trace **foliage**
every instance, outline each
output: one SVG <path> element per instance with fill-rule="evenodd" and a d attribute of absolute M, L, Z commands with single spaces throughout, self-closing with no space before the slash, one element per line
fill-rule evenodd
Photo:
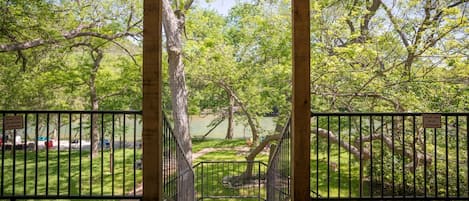
<path fill-rule="evenodd" d="M 94 55 L 87 55 L 88 50 L 80 47 L 86 46 L 103 49 L 105 59 L 102 64 L 102 72 L 98 72 L 96 86 L 104 109 L 139 109 L 141 96 L 140 81 L 140 67 L 135 56 L 141 31 L 141 13 L 134 10 L 142 7 L 138 1 L 79 1 L 73 2 L 51 1 L 36 1 L 32 3 L 28 1 L 5 1 L 0 4 L 3 18 L 0 40 L 0 44 L 2 48 L 0 56 L 0 68 L 4 73 L 0 77 L 0 88 L 2 95 L 0 105 L 2 109 L 72 109 L 76 110 L 91 109 L 89 87 Z M 117 100 L 115 96 L 121 96 Z"/>
<path fill-rule="evenodd" d="M 312 112 L 461 112 L 469 110 L 468 28 L 467 2 L 460 0 L 437 1 L 433 0 L 374 1 L 358 1 L 354 0 L 338 1 L 323 0 L 311 2 L 311 86 Z M 85 0 L 77 1 L 40 1 L 9 0 L 0 2 L 0 73 L 0 109 L 64 109 L 75 110 L 92 109 L 90 79 L 96 75 L 94 85 L 101 110 L 141 110 L 141 67 L 142 1 Z M 237 121 L 248 124 L 250 118 L 255 129 L 260 129 L 259 118 L 278 109 L 278 124 L 283 125 L 289 115 L 291 104 L 291 62 L 292 58 L 290 5 L 287 0 L 269 1 L 243 1 L 234 6 L 226 17 L 214 11 L 195 6 L 188 10 L 186 2 L 174 1 L 173 9 L 183 14 L 185 25 L 181 31 L 184 48 L 181 53 L 185 65 L 189 103 L 187 107 L 190 114 L 222 112 L 230 106 L 230 97 L 236 97 Z M 172 110 L 169 82 L 169 73 L 164 73 L 164 110 Z M 99 64 L 99 70 L 93 71 L 98 50 L 104 52 Z M 165 61 L 169 59 L 171 52 L 165 51 L 163 55 Z M 384 163 L 394 165 L 394 161 L 385 157 Z M 386 168 L 386 178 L 393 179 Z M 407 144 L 413 144 L 411 139 L 404 138 Z M 395 177 L 398 182 L 403 182 L 404 178 Z M 169 68 L 167 63 L 163 62 L 164 69 Z M 324 127 L 326 123 L 320 122 L 319 127 Z M 321 151 L 325 149 L 324 144 L 320 144 Z M 337 122 L 332 121 L 330 125 L 335 126 Z M 201 149 L 196 143 L 195 150 Z M 357 139 L 356 133 L 351 137 Z M 417 148 L 422 149 L 421 143 Z"/>
<path fill-rule="evenodd" d="M 466 110 L 468 90 L 467 78 L 461 78 L 459 69 L 468 67 L 464 37 L 467 33 L 467 18 L 465 11 L 467 5 L 459 1 L 403 1 L 395 2 L 373 1 L 373 4 L 359 1 L 323 2 L 313 2 L 313 11 L 311 19 L 312 31 L 312 63 L 313 69 L 312 79 L 313 111 L 346 111 L 353 112 L 378 111 L 453 112 Z"/>

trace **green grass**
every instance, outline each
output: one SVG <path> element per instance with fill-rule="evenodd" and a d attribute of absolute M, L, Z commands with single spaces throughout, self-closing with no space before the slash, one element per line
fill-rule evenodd
<path fill-rule="evenodd" d="M 318 160 L 316 158 L 317 156 L 315 151 L 311 151 L 311 187 L 314 192 L 318 192 L 323 197 L 327 196 L 329 192 L 330 197 L 347 197 L 350 195 L 353 197 L 358 197 L 360 192 L 359 190 L 360 185 L 359 174 L 360 165 L 358 161 L 353 158 L 349 164 L 348 152 L 341 152 L 340 157 L 340 168 L 335 171 L 327 164 L 327 153 L 320 150 Z M 330 153 L 329 160 L 338 164 L 339 155 L 337 151 Z M 363 195 L 368 195 L 369 191 L 368 186 L 363 185 Z M 328 167 L 329 169 L 329 177 L 328 174 Z M 339 174 L 339 169 L 340 171 L 340 177 Z"/>
<path fill-rule="evenodd" d="M 195 186 L 196 192 L 198 197 L 202 196 L 202 192 L 204 192 L 204 196 L 257 196 L 259 192 L 258 192 L 257 188 L 253 187 L 248 189 L 236 189 L 223 186 L 222 181 L 224 177 L 241 175 L 245 171 L 246 165 L 245 163 L 216 163 L 218 164 L 203 163 L 203 168 L 201 164 L 194 169 L 196 175 L 200 175 L 196 179 Z M 230 148 L 246 146 L 245 140 L 235 139 L 237 140 L 226 140 L 208 139 L 206 140 L 193 140 L 193 151 L 194 153 L 205 148 Z M 204 155 L 195 160 L 194 164 L 204 161 L 246 161 L 245 157 L 246 157 L 248 153 L 239 153 L 235 150 L 228 150 L 226 151 L 221 151 L 211 152 Z M 261 153 L 256 157 L 256 161 L 261 161 L 267 164 L 268 159 L 268 155 Z M 256 198 L 245 198 L 241 199 L 229 198 L 224 198 L 221 200 L 231 201 L 239 200 L 250 201 L 259 200 Z M 260 192 L 261 198 L 265 198 L 265 188 L 262 187 Z M 258 175 L 256 168 L 254 168 L 253 174 Z M 219 200 L 221 199 L 203 199 L 206 200 Z M 265 172 L 265 168 L 263 167 L 262 171 Z M 203 171 L 203 177 L 201 177 Z"/>
<path fill-rule="evenodd" d="M 260 192 L 257 185 L 252 186 L 248 187 L 238 188 L 233 188 L 223 185 L 222 180 L 227 177 L 238 176 L 244 172 L 246 168 L 246 163 L 203 163 L 195 169 L 195 172 L 198 176 L 195 184 L 195 188 L 198 196 L 202 196 L 202 192 L 206 196 L 256 196 L 260 193 L 261 197 L 265 197 L 265 189 L 261 186 Z M 253 170 L 253 175 L 258 175 L 257 163 Z M 262 168 L 261 174 L 265 174 L 265 168 Z M 251 200 L 249 199 L 242 199 L 245 200 Z"/>
<path fill-rule="evenodd" d="M 133 163 L 134 149 L 125 149 L 125 162 L 123 149 L 114 152 L 114 188 L 112 184 L 113 179 L 110 163 L 111 151 L 104 151 L 101 159 L 101 151 L 97 157 L 90 160 L 89 151 L 83 151 L 80 158 L 79 150 L 73 150 L 70 157 L 67 151 L 59 153 L 55 150 L 50 150 L 48 160 L 44 149 L 38 152 L 37 178 L 36 174 L 36 152 L 17 151 L 14 162 L 12 152 L 6 150 L 4 160 L 4 195 L 10 195 L 14 192 L 18 195 L 31 195 L 35 194 L 36 178 L 37 180 L 37 195 L 45 195 L 46 191 L 51 195 L 68 195 L 69 178 L 70 173 L 70 195 L 101 195 L 101 190 L 106 195 L 111 195 L 114 189 L 114 195 L 128 194 L 133 188 Z M 327 163 L 327 147 L 321 142 L 319 146 L 318 159 L 314 145 L 311 151 L 311 188 L 323 197 L 327 197 L 328 189 L 330 197 L 348 197 L 350 192 L 353 198 L 359 196 L 360 189 L 359 168 L 360 162 L 352 156 L 349 163 L 349 153 L 342 149 L 340 156 L 337 145 L 331 144 L 330 149 L 329 160 L 336 163 L 340 160 L 340 171 L 333 171 Z M 231 166 L 227 164 L 223 165 L 208 166 L 204 166 L 204 195 L 232 195 L 254 195 L 253 190 L 243 190 L 224 187 L 221 182 L 224 177 L 229 176 L 240 175 L 245 169 L 245 165 Z M 375 170 L 373 174 L 376 180 L 384 170 L 384 180 L 390 181 L 394 180 L 399 185 L 402 181 L 402 171 L 401 167 L 402 163 L 399 158 L 395 158 L 395 178 L 390 177 L 390 152 L 385 152 L 384 169 L 381 171 L 380 161 L 374 161 Z M 232 148 L 246 146 L 245 140 L 223 140 L 208 139 L 206 140 L 193 140 L 193 153 L 206 148 Z M 240 153 L 234 149 L 207 153 L 195 160 L 194 164 L 204 161 L 245 161 L 246 153 Z M 446 165 L 443 161 L 438 161 L 438 171 L 439 187 L 444 188 L 444 180 Z M 438 144 L 438 159 L 444 159 L 446 151 L 444 145 Z M 467 165 L 460 165 L 460 171 L 465 174 L 460 176 L 460 181 L 467 181 Z M 369 182 L 362 183 L 364 197 L 370 194 Z M 375 159 L 380 157 L 380 143 L 373 143 L 373 149 L 376 154 Z M 261 153 L 255 160 L 267 163 L 269 155 Z M 142 170 L 136 170 L 136 185 L 140 184 L 142 180 Z M 201 196 L 202 186 L 200 177 L 196 182 L 196 192 Z M 370 163 L 364 163 L 363 175 L 370 175 Z M 455 160 L 454 147 L 448 149 L 450 161 Z M 459 154 L 464 159 L 467 154 L 464 145 Z M 413 175 L 408 173 L 406 177 L 407 184 L 413 181 Z M 449 163 L 450 175 L 456 168 L 455 163 Z M 432 154 L 435 147 L 429 143 L 427 151 Z M 197 174 L 202 173 L 199 165 L 195 170 Z M 265 198 L 265 188 L 261 188 L 261 195 Z M 141 150 L 135 153 L 138 160 L 141 155 Z M 429 184 L 428 191 L 433 192 L 433 185 Z M 419 168 L 416 173 L 423 174 L 423 169 Z M 429 174 L 433 174 L 433 165 L 429 169 Z M 450 184 L 454 186 L 454 179 L 450 179 Z M 23 182 L 26 175 L 26 190 Z M 101 173 L 101 162 L 103 162 L 103 170 Z M 58 164 L 58 155 L 60 155 L 60 164 Z M 49 184 L 46 190 L 46 179 Z M 13 161 L 15 165 L 15 171 L 13 171 Z M 226 200 L 241 200 L 239 199 L 222 199 Z M 16 180 L 13 186 L 13 176 Z M 439 189 L 443 194 L 445 189 Z M 247 201 L 257 199 L 242 199 Z M 48 165 L 49 172 L 45 171 Z M 71 167 L 68 171 L 69 161 Z M 26 155 L 26 167 L 24 162 Z M 327 177 L 328 167 L 330 171 Z M 100 187 L 103 181 L 103 188 Z M 417 182 L 421 182 L 417 177 Z"/>
<path fill-rule="evenodd" d="M 10 195 L 14 194 L 19 195 L 33 195 L 36 193 L 39 195 L 68 195 L 70 190 L 70 195 L 111 195 L 120 195 L 127 194 L 134 189 L 134 176 L 135 175 L 137 186 L 142 180 L 142 170 L 136 170 L 134 175 L 134 154 L 133 149 L 125 149 L 125 162 L 124 160 L 124 149 L 114 151 L 114 167 L 111 166 L 111 151 L 106 151 L 102 152 L 103 158 L 101 156 L 101 152 L 95 157 L 91 159 L 89 151 L 83 151 L 80 157 L 79 150 L 73 150 L 69 156 L 68 150 L 59 153 L 55 150 L 51 150 L 47 153 L 44 149 L 38 152 L 37 161 L 37 166 L 35 165 L 36 157 L 36 152 L 16 151 L 14 158 L 11 151 L 5 151 L 4 166 L 4 195 Z M 141 153 L 139 150 L 136 154 L 137 159 L 140 157 Z M 25 177 L 27 183 L 23 182 Z M 100 167 L 103 162 L 103 168 Z M 26 156 L 26 163 L 24 162 Z"/>
<path fill-rule="evenodd" d="M 204 140 L 198 139 L 193 139 L 192 142 L 192 149 L 193 153 L 195 153 L 205 148 L 211 148 L 209 147 L 216 148 L 230 148 L 242 146 L 246 146 L 246 141 L 243 139 L 224 140 L 218 139 L 208 139 Z"/>
<path fill-rule="evenodd" d="M 423 163 L 418 166 L 414 174 L 413 170 L 407 168 L 403 170 L 403 165 L 412 164 L 411 158 L 406 157 L 405 159 L 397 152 L 402 144 L 402 140 L 395 140 L 396 146 L 398 146 L 393 157 L 392 152 L 385 144 L 382 148 L 380 140 L 372 143 L 373 155 L 373 161 L 367 160 L 362 162 L 363 170 L 362 189 L 363 187 L 362 196 L 381 195 L 381 189 L 384 184 L 384 190 L 383 194 L 391 196 L 394 190 L 394 195 L 414 195 L 414 186 L 416 195 L 424 195 L 424 190 L 429 195 L 445 196 L 446 192 L 446 178 L 448 178 L 448 192 L 450 196 L 456 196 L 457 176 L 459 172 L 459 184 L 461 195 L 469 195 L 467 192 L 468 171 L 467 162 L 467 139 L 461 136 L 459 138 L 459 144 L 457 150 L 454 137 L 447 140 L 448 144 L 442 143 L 445 142 L 444 135 L 438 135 L 436 148 L 437 164 L 435 168 L 435 146 L 433 142 L 435 136 L 427 134 L 426 151 L 431 162 L 426 167 L 427 178 L 425 178 L 425 167 Z M 311 160 L 311 186 L 312 190 L 317 191 L 323 197 L 329 193 L 330 197 L 348 197 L 350 192 L 352 197 L 358 197 L 360 192 L 360 161 L 352 155 L 349 159 L 349 154 L 342 146 L 340 152 L 340 157 L 337 143 L 331 143 L 328 156 L 327 139 L 320 139 L 318 154 L 316 152 L 316 143 L 314 139 L 312 143 Z M 330 162 L 338 164 L 340 159 L 340 178 L 339 171 L 333 171 L 328 164 L 328 157 Z M 412 135 L 406 136 L 406 150 L 412 150 L 414 146 L 410 145 Z M 456 153 L 459 153 L 459 168 L 457 168 L 457 160 Z M 415 147 L 419 150 L 424 149 L 422 145 Z M 365 143 L 364 147 L 370 148 L 370 143 Z M 395 189 L 392 188 L 392 181 L 395 185 Z M 426 180 L 427 186 L 423 186 Z M 383 147 L 383 157 L 381 150 Z M 438 179 L 434 179 L 436 174 Z M 434 189 L 437 184 L 438 189 Z M 328 166 L 329 168 L 329 178 L 328 175 Z M 373 183 L 369 182 L 372 178 Z"/>

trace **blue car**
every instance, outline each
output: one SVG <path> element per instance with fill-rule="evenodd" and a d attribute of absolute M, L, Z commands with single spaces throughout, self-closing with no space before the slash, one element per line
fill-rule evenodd
<path fill-rule="evenodd" d="M 47 137 L 43 136 L 39 136 L 38 139 L 38 141 L 47 141 L 48 140 Z"/>
<path fill-rule="evenodd" d="M 100 142 L 100 146 L 102 146 L 104 148 L 109 149 L 110 147 L 110 141 L 107 139 L 102 140 Z"/>

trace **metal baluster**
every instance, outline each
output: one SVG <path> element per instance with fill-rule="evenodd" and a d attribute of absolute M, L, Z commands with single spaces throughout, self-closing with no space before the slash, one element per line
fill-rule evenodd
<path fill-rule="evenodd" d="M 446 192 L 445 194 L 447 199 L 449 196 L 449 167 L 448 169 L 449 165 L 448 148 L 448 116 L 445 116 L 445 150 L 446 158 L 445 156 L 446 168 Z"/>
<path fill-rule="evenodd" d="M 424 198 L 427 198 L 427 145 L 426 134 L 427 136 L 426 128 L 424 128 L 423 133 L 424 131 L 423 137 L 424 137 L 423 141 L 424 139 Z"/>
<path fill-rule="evenodd" d="M 413 194 L 415 199 L 417 195 L 416 186 L 416 168 L 417 170 L 416 163 L 416 129 L 416 117 L 414 114 L 412 117 L 413 126 L 412 131 L 413 129 Z"/>
<path fill-rule="evenodd" d="M 338 119 L 338 169 L 338 197 L 340 200 L 341 194 L 340 196 L 341 184 L 341 170 L 340 172 L 341 166 L 340 168 L 341 160 L 341 144 L 340 146 L 341 139 L 341 117 L 339 114 Z"/>
<path fill-rule="evenodd" d="M 114 196 L 115 181 L 114 166 L 114 155 L 115 145 L 114 147 L 115 141 L 115 115 L 116 114 L 112 113 L 112 134 L 111 151 L 111 161 L 112 168 L 111 166 L 112 183 L 112 196 Z"/>
<path fill-rule="evenodd" d="M 89 180 L 89 194 L 91 197 L 93 190 L 93 184 L 92 180 L 93 176 L 93 167 L 94 143 L 94 135 L 93 130 L 95 125 L 94 124 L 94 115 L 97 113 L 90 112 L 90 151 L 90 157 L 90 162 L 89 173 L 90 171 Z M 98 142 L 99 144 L 99 141 Z"/>
<path fill-rule="evenodd" d="M 317 194 L 316 198 L 318 198 L 319 190 L 319 116 L 316 116 L 316 190 Z"/>
<path fill-rule="evenodd" d="M 469 172 L 469 115 L 466 115 L 466 146 L 466 152 L 467 156 L 466 157 L 467 167 L 466 171 Z M 467 181 L 466 186 L 467 195 L 469 198 L 469 190 L 467 186 L 469 186 L 469 173 L 465 176 L 467 177 Z"/>
<path fill-rule="evenodd" d="M 371 114 L 369 117 L 370 131 L 369 129 L 370 137 L 370 172 L 370 197 L 373 198 L 373 136 L 374 126 L 373 117 Z"/>
<path fill-rule="evenodd" d="M 1 174 L 2 172 L 1 179 L 1 186 L 0 190 L 1 192 L 1 196 L 5 195 L 4 194 L 4 184 L 5 170 L 4 172 L 5 156 L 5 123 L 4 118 L 5 120 L 5 113 L 2 113 L 2 147 L 2 159 Z"/>
<path fill-rule="evenodd" d="M 82 121 L 83 115 L 81 112 L 79 115 L 79 187 L 78 192 L 79 190 L 79 196 L 81 196 L 82 184 L 82 126 L 83 128 L 82 123 L 83 123 Z"/>
<path fill-rule="evenodd" d="M 460 198 L 460 192 L 459 175 L 460 171 L 459 166 L 459 116 L 456 115 L 456 189 L 457 197 Z"/>
<path fill-rule="evenodd" d="M 126 179 L 126 160 L 125 156 L 126 156 L 125 152 L 126 148 L 126 115 L 124 112 L 123 117 L 123 147 L 121 147 L 123 150 L 123 195 L 125 195 Z"/>
<path fill-rule="evenodd" d="M 406 195 L 406 182 L 405 165 L 405 131 L 405 117 L 403 114 L 402 119 L 402 148 L 402 175 L 403 180 L 402 182 L 403 196 L 405 199 Z"/>
<path fill-rule="evenodd" d="M 348 184 L 349 190 L 349 198 L 353 197 L 352 196 L 352 187 L 351 170 L 351 163 L 352 165 L 351 156 L 351 152 L 348 152 L 348 163 L 349 163 L 348 167 L 349 185 Z M 351 126 L 352 124 L 351 117 L 349 114 L 348 119 L 348 143 L 351 144 L 351 134 L 352 130 Z M 317 193 L 319 193 L 318 190 Z"/>
<path fill-rule="evenodd" d="M 330 198 L 330 166 L 329 168 L 330 160 L 330 134 L 329 136 L 330 130 L 330 116 L 327 116 L 327 132 L 328 136 L 327 141 L 327 174 L 327 198 Z"/>
<path fill-rule="evenodd" d="M 23 189 L 23 195 L 26 196 L 27 192 L 27 156 L 27 144 L 28 146 L 27 139 L 28 139 L 27 137 L 28 131 L 27 133 L 28 127 L 28 113 L 25 113 L 24 122 L 24 142 L 23 146 L 24 152 L 24 168 L 23 177 L 24 175 L 23 184 L 24 184 Z"/>
<path fill-rule="evenodd" d="M 437 135 L 436 128 L 434 128 L 434 151 L 435 161 L 434 166 L 435 172 L 434 170 L 435 175 L 434 173 L 435 190 L 435 197 L 438 198 L 438 182 L 437 177 L 438 173 L 437 168 Z"/>
<path fill-rule="evenodd" d="M 16 181 L 16 137 L 17 133 L 16 129 L 13 129 L 13 145 L 12 149 L 13 155 L 13 161 L 12 178 L 12 193 L 14 197 L 16 194 L 16 189 L 15 191 L 16 184 L 15 179 Z M 13 115 L 16 116 L 16 113 Z"/>
<path fill-rule="evenodd" d="M 101 197 L 104 193 L 104 145 L 105 147 L 104 138 L 104 132 L 105 124 L 104 117 L 104 113 L 102 113 L 101 116 L 101 139 L 100 143 L 101 149 L 101 176 L 100 180 L 101 184 Z M 135 187 L 134 189 L 136 189 Z"/>
<path fill-rule="evenodd" d="M 133 171 L 133 190 L 134 188 L 133 195 L 135 198 L 136 194 L 136 150 L 137 152 L 136 143 L 136 134 L 137 120 L 137 116 L 138 115 L 134 114 L 134 121 L 133 125 L 134 125 L 133 137 L 134 141 L 133 146 L 133 162 L 134 166 Z M 163 142 L 163 149 L 165 145 Z"/>
<path fill-rule="evenodd" d="M 360 153 L 359 158 L 359 193 L 359 197 L 362 198 L 363 194 L 363 185 L 362 181 L 363 175 L 363 166 L 362 161 L 363 147 L 362 130 L 362 117 L 360 114 L 359 119 L 359 137 L 360 141 L 359 148 L 360 151 L 358 152 Z"/>
<path fill-rule="evenodd" d="M 380 118 L 381 124 L 381 148 L 380 146 L 381 150 L 381 198 L 385 197 L 384 196 L 384 184 L 385 186 L 384 177 L 384 142 L 384 115 L 381 115 L 381 120 Z"/>
<path fill-rule="evenodd" d="M 69 118 L 69 142 L 68 159 L 68 196 L 72 195 L 71 194 L 71 179 L 72 181 L 71 174 L 71 153 L 72 131 L 72 113 L 69 113 L 68 120 Z"/>
<path fill-rule="evenodd" d="M 61 127 L 61 114 L 60 112 L 56 115 L 58 115 L 58 121 L 57 132 L 58 136 L 57 141 L 57 175 L 57 196 L 61 195 L 60 194 L 60 164 L 61 166 L 60 159 L 60 139 L 61 131 L 60 133 Z"/>
<path fill-rule="evenodd" d="M 49 134 L 50 114 L 51 113 L 47 113 L 46 120 L 46 141 L 45 145 L 46 149 L 46 176 L 45 174 L 46 180 L 46 196 L 48 196 L 49 182 L 49 148 L 49 143 L 50 139 Z"/>
<path fill-rule="evenodd" d="M 36 147 L 35 156 L 35 184 L 34 195 L 37 196 L 38 177 L 38 154 L 39 150 L 38 146 L 39 128 L 39 117 L 38 113 L 36 113 L 35 122 L 35 134 L 36 132 L 35 141 L 35 149 Z M 2 167 L 3 169 L 3 165 L 2 163 Z M 3 182 L 3 179 L 2 180 Z"/>
<path fill-rule="evenodd" d="M 394 178 L 395 178 L 394 172 L 395 168 L 394 167 L 395 155 L 394 150 L 395 152 L 395 142 L 394 138 L 395 132 L 394 120 L 394 116 L 391 116 L 391 126 L 392 134 L 391 132 L 392 144 L 392 163 L 391 161 L 392 169 L 391 174 L 393 179 L 392 180 L 392 198 L 394 198 L 395 194 L 395 182 Z"/>

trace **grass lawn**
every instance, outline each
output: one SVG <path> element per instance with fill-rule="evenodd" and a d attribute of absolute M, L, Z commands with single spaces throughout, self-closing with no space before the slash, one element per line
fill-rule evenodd
<path fill-rule="evenodd" d="M 260 193 L 261 198 L 265 198 L 265 189 L 262 185 L 259 191 L 258 185 L 253 185 L 249 187 L 236 189 L 224 186 L 222 182 L 223 178 L 227 177 L 240 175 L 246 170 L 246 163 L 238 163 L 233 161 L 238 161 L 245 162 L 248 153 L 241 153 L 234 149 L 236 147 L 246 146 L 245 139 L 225 140 L 208 139 L 206 140 L 193 140 L 193 151 L 194 153 L 205 148 L 233 148 L 232 150 L 217 151 L 208 153 L 198 158 L 194 162 L 195 165 L 203 161 L 232 161 L 226 163 L 207 163 L 199 164 L 194 170 L 196 175 L 195 188 L 198 197 L 201 197 L 203 191 L 204 197 L 209 196 L 256 196 Z M 266 164 L 268 160 L 268 154 L 261 153 L 256 157 L 256 161 L 261 161 Z M 245 198 L 241 199 L 229 198 L 224 198 L 220 200 L 232 201 L 238 200 L 251 201 L 260 200 L 257 198 Z M 265 174 L 266 170 L 265 166 L 261 165 L 261 175 Z M 254 175 L 258 175 L 258 168 L 256 163 L 253 173 Z M 209 199 L 205 198 L 204 200 L 219 200 L 221 199 Z"/>
<path fill-rule="evenodd" d="M 40 150 L 36 156 L 36 152 L 26 152 L 17 150 L 14 158 L 12 152 L 5 150 L 3 162 L 4 166 L 2 178 L 3 188 L 4 195 L 69 195 L 126 195 L 134 189 L 134 185 L 140 184 L 142 180 L 142 170 L 134 170 L 134 154 L 138 160 L 142 154 L 140 150 L 134 153 L 134 149 L 121 149 L 114 152 L 114 159 L 113 166 L 111 165 L 112 159 L 111 151 L 107 150 L 99 153 L 96 157 L 90 158 L 90 151 L 82 151 L 81 156 L 79 150 L 72 150 L 70 155 L 68 150 L 59 152 L 56 150 Z"/>
<path fill-rule="evenodd" d="M 126 195 L 142 182 L 142 170 L 134 170 L 134 154 L 138 160 L 142 154 L 140 150 L 134 153 L 133 149 L 121 149 L 115 151 L 113 173 L 111 163 L 111 152 L 106 150 L 91 159 L 89 151 L 83 151 L 80 156 L 79 150 L 73 150 L 69 156 L 68 150 L 64 151 L 50 150 L 47 155 L 46 149 L 39 151 L 36 158 L 36 152 L 25 152 L 21 150 L 17 150 L 14 158 L 12 152 L 6 150 L 3 160 L 3 170 L 6 174 L 1 175 L 4 195 L 35 195 L 77 195 Z M 338 197 L 359 196 L 360 191 L 359 166 L 359 161 L 352 157 L 349 163 L 349 153 L 341 149 L 340 156 L 336 145 L 331 145 L 329 157 L 322 145 L 317 154 L 314 146 L 311 151 L 311 189 L 324 197 Z M 222 184 L 223 177 L 240 175 L 247 166 L 243 163 L 221 163 L 213 164 L 205 163 L 203 166 L 204 176 L 200 177 L 203 167 L 199 165 L 194 169 L 196 176 L 195 186 L 197 195 L 201 196 L 202 190 L 205 196 L 210 195 L 257 195 L 257 189 L 255 185 L 249 189 L 240 189 L 230 188 Z M 239 151 L 240 147 L 247 146 L 244 139 L 224 140 L 206 139 L 208 140 L 193 140 L 193 149 L 194 153 L 206 148 L 223 148 L 223 151 L 210 152 L 197 158 L 192 164 L 196 165 L 203 161 L 244 161 L 248 153 Z M 267 164 L 269 155 L 261 152 L 255 160 Z M 363 182 L 363 196 L 368 196 L 370 192 L 369 182 Z M 446 175 L 440 171 L 444 166 L 445 162 L 438 162 L 439 179 Z M 334 170 L 327 161 L 328 156 L 330 162 L 338 163 L 340 157 L 340 167 Z M 381 167 L 376 160 L 376 168 L 374 174 L 378 179 Z M 389 181 L 389 167 L 385 166 L 385 179 Z M 406 174 L 407 182 L 412 182 L 412 174 Z M 399 166 L 395 166 L 396 176 L 400 176 Z M 363 175 L 369 175 L 369 169 L 363 168 Z M 265 188 L 261 187 L 261 197 L 265 197 Z M 374 145 L 375 151 L 379 154 L 380 145 Z M 467 179 L 465 175 L 461 175 L 460 182 Z M 265 174 L 266 167 L 262 167 L 261 174 Z M 432 146 L 428 146 L 428 151 L 433 153 Z M 450 170 L 454 168 L 455 164 L 449 164 Z M 439 159 L 442 148 L 438 147 Z M 466 154 L 465 150 L 461 150 L 461 156 Z M 462 170 L 467 169 L 466 165 L 461 165 Z M 226 198 L 222 200 L 241 200 Z M 363 166 L 369 167 L 369 162 Z M 253 173 L 257 176 L 257 169 Z M 256 199 L 242 199 L 246 200 L 258 200 Z M 395 164 L 400 165 L 399 160 Z M 398 183 L 402 180 L 394 180 Z M 449 155 L 450 159 L 455 156 Z M 432 186 L 428 188 L 429 192 Z"/>
<path fill-rule="evenodd" d="M 208 139 L 204 140 L 198 139 L 193 139 L 192 142 L 192 149 L 193 153 L 195 153 L 205 148 L 211 148 L 209 147 L 216 148 L 231 148 L 243 146 L 246 146 L 246 141 L 243 139 L 234 139 L 230 140 L 216 139 Z"/>
<path fill-rule="evenodd" d="M 318 193 L 321 197 L 325 197 L 329 194 L 330 197 L 347 197 L 350 195 L 353 197 L 358 197 L 360 192 L 359 169 L 360 165 L 358 161 L 352 158 L 351 163 L 349 163 L 348 152 L 340 152 L 340 168 L 334 169 L 327 164 L 327 153 L 319 151 L 318 158 L 315 150 L 311 152 L 311 187 L 313 191 Z M 339 154 L 336 150 L 336 152 L 331 152 L 329 156 L 330 160 L 338 164 Z M 369 190 L 367 185 L 363 185 L 363 195 L 369 195 Z M 328 174 L 328 167 L 329 169 L 329 177 Z"/>
<path fill-rule="evenodd" d="M 313 191 L 318 192 L 323 197 L 327 196 L 328 190 L 331 197 L 346 197 L 350 194 L 354 197 L 359 196 L 359 162 L 352 158 L 351 162 L 349 165 L 348 153 L 342 150 L 340 156 L 341 160 L 340 165 L 340 187 L 339 184 L 339 171 L 334 171 L 329 167 L 330 177 L 327 176 L 328 166 L 327 159 L 327 153 L 320 150 L 318 160 L 316 158 L 316 152 L 314 148 L 311 152 L 311 187 Z M 224 166 L 219 164 L 205 164 L 204 169 L 204 195 L 240 195 L 253 194 L 252 190 L 235 190 L 223 187 L 221 183 L 222 177 L 241 174 L 245 170 L 245 165 L 233 165 L 225 164 Z M 245 161 L 246 154 L 240 154 L 235 150 L 212 152 L 204 155 L 195 160 L 194 164 L 204 161 Z M 199 141 L 193 141 L 194 150 L 201 150 L 208 147 L 227 148 L 232 148 L 246 145 L 244 140 L 211 140 Z M 331 160 L 337 162 L 339 154 L 334 146 L 329 156 Z M 260 154 L 255 160 L 261 161 L 267 164 L 269 158 L 268 154 Z M 199 197 L 201 193 L 201 179 L 196 181 L 196 187 Z M 368 186 L 363 185 L 363 195 L 369 194 Z M 195 168 L 196 174 L 201 174 L 201 167 Z M 265 198 L 265 188 L 261 188 L 261 195 Z M 227 174 L 227 169 L 231 168 Z M 351 170 L 349 175 L 349 169 Z"/>

